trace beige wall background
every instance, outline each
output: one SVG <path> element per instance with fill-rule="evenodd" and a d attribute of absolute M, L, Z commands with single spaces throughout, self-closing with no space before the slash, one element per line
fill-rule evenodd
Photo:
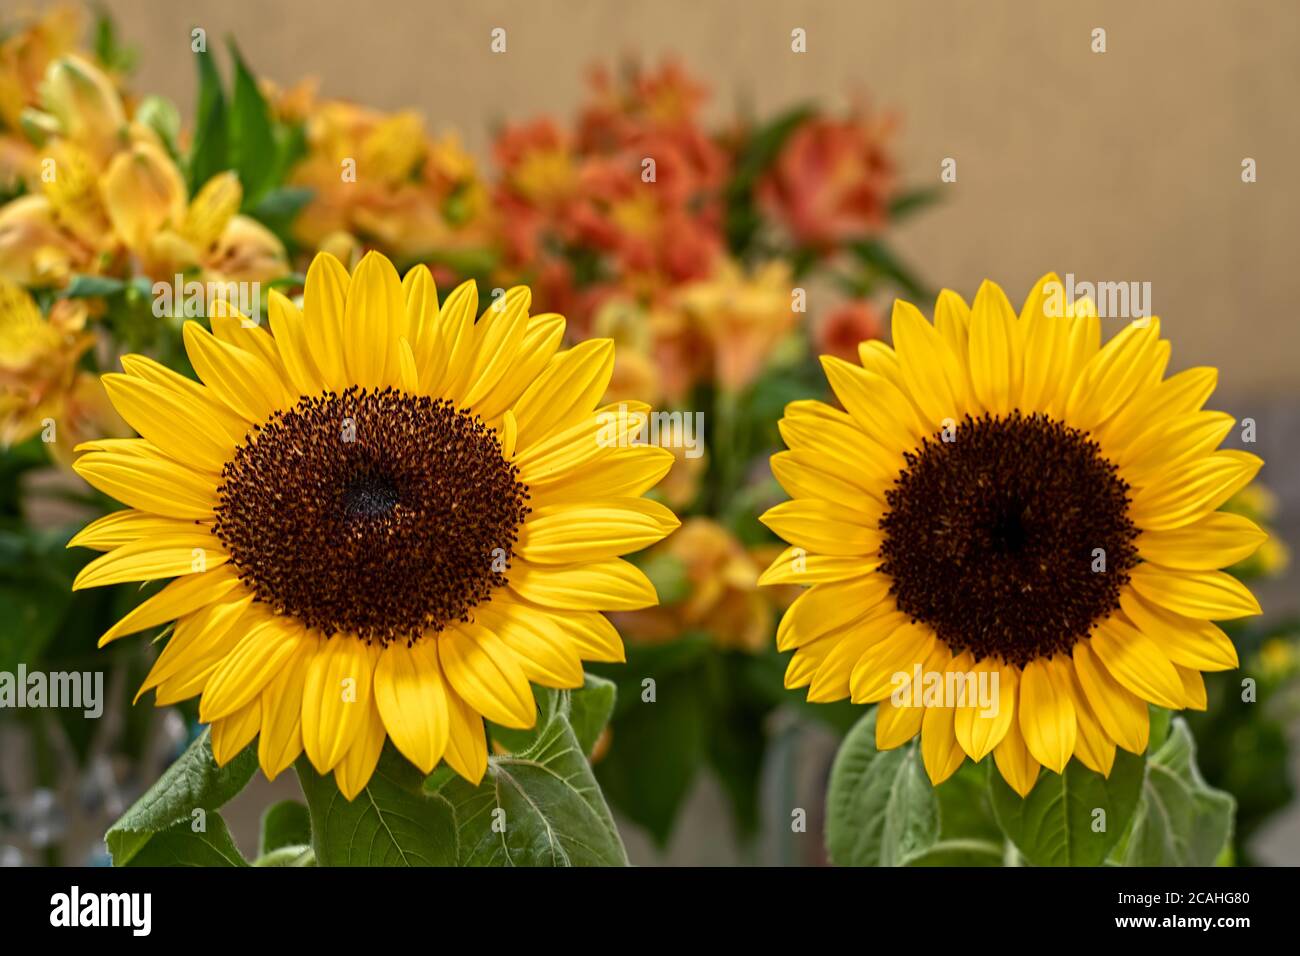
<path fill-rule="evenodd" d="M 1219 363 L 1224 387 L 1242 399 L 1295 391 L 1300 291 L 1300 193 L 1294 164 L 1300 148 L 1300 4 L 1290 0 L 1098 0 L 1091 2 L 932 0 L 643 0 L 259 0 L 108 0 L 124 36 L 141 48 L 138 89 L 172 94 L 187 110 L 194 92 L 189 30 L 202 25 L 212 41 L 233 33 L 253 68 L 284 84 L 317 74 L 324 95 L 350 98 L 385 108 L 417 106 L 433 128 L 454 127 L 483 159 L 493 122 L 538 114 L 571 115 L 582 96 L 587 65 L 629 53 L 675 56 L 712 86 L 711 115 L 720 119 L 745 102 L 764 114 L 812 97 L 840 107 L 857 93 L 904 116 L 900 145 L 903 172 L 915 184 L 937 183 L 942 158 L 956 158 L 959 182 L 945 187 L 946 202 L 900 229 L 896 241 L 930 283 L 971 295 L 985 275 L 997 279 L 1016 300 L 1043 271 L 1073 272 L 1081 280 L 1150 281 L 1154 307 L 1174 342 L 1174 366 Z M 491 54 L 488 32 L 499 25 L 508 31 L 508 53 Z M 808 53 L 790 52 L 790 30 L 807 30 Z M 1258 183 L 1241 182 L 1242 158 L 1258 161 Z M 1107 30 L 1107 53 L 1091 52 L 1091 30 Z"/>

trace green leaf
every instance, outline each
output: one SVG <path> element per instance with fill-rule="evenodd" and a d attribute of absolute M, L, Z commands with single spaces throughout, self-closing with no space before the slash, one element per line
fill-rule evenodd
<path fill-rule="evenodd" d="M 311 816 L 312 846 L 319 866 L 453 866 L 457 863 L 458 837 L 452 806 L 431 798 L 422 791 L 424 776 L 388 743 L 367 786 L 349 803 L 337 788 L 331 775 L 319 776 L 304 755 L 295 765 Z"/>
<path fill-rule="evenodd" d="M 255 206 L 271 186 L 277 163 L 278 149 L 270 109 L 253 76 L 244 63 L 235 42 L 231 38 L 229 48 L 234 68 L 230 129 L 230 147 L 232 166 L 238 173 L 244 190 L 243 209 L 249 209 Z"/>
<path fill-rule="evenodd" d="M 889 751 L 878 751 L 875 744 L 876 708 L 872 708 L 848 733 L 835 758 L 828 787 L 826 835 L 828 852 L 833 863 L 842 866 L 896 866 L 922 855 L 935 844 L 939 828 L 939 803 L 926 775 L 915 742 Z"/>
<path fill-rule="evenodd" d="M 569 722 L 569 697 L 562 693 L 559 709 L 529 750 L 517 754 L 491 758 L 485 779 L 477 788 L 458 776 L 445 777 L 434 784 L 431 793 L 452 807 L 457 824 L 458 864 L 477 866 L 627 866 L 626 851 L 582 749 Z"/>
<path fill-rule="evenodd" d="M 980 867 L 1001 866 L 1004 861 L 1004 853 L 1002 843 L 985 840 L 942 840 L 907 858 L 904 865 L 918 867 Z"/>
<path fill-rule="evenodd" d="M 157 833 L 126 862 L 116 864 L 134 867 L 172 867 L 185 866 L 208 867 L 226 866 L 241 867 L 248 865 L 237 848 L 221 815 L 215 811 L 207 814 L 202 831 L 194 831 L 195 822 L 182 821 Z"/>
<path fill-rule="evenodd" d="M 725 230 L 732 253 L 743 254 L 755 240 L 763 221 L 755 205 L 753 193 L 758 181 L 776 159 L 789 136 L 816 112 L 810 105 L 799 105 L 776 117 L 772 121 L 756 130 L 748 139 L 736 161 L 732 178 L 725 188 L 726 216 Z"/>
<path fill-rule="evenodd" d="M 61 292 L 61 297 L 71 299 L 105 297 L 121 293 L 126 287 L 126 283 L 119 279 L 109 277 L 77 274 L 71 277 L 67 287 Z"/>
<path fill-rule="evenodd" d="M 1130 832 L 1113 857 L 1117 862 L 1135 866 L 1212 866 L 1231 839 L 1235 802 L 1231 794 L 1208 787 L 1197 768 L 1195 743 L 1186 722 L 1181 717 L 1173 720 L 1164 743 L 1149 758 L 1141 797 Z"/>
<path fill-rule="evenodd" d="M 97 11 L 94 26 L 94 48 L 96 59 L 104 66 L 111 70 L 122 73 L 128 73 L 133 70 L 138 58 L 138 52 L 133 48 L 122 45 L 118 36 L 115 22 L 109 13 L 102 8 Z"/>
<path fill-rule="evenodd" d="M 214 812 L 242 790 L 257 768 L 256 748 L 247 748 L 224 767 L 218 767 L 212 755 L 209 730 L 205 730 L 189 747 L 109 830 L 104 839 L 115 866 L 127 865 L 159 834 L 183 826 L 188 832 L 192 823 L 205 817 L 209 833 L 205 838 L 208 842 L 215 840 L 225 824 L 212 825 L 221 818 Z M 177 834 L 173 833 L 167 843 L 171 847 Z"/>
<path fill-rule="evenodd" d="M 616 703 L 617 689 L 613 681 L 593 675 L 587 674 L 583 687 L 570 693 L 570 724 L 584 755 L 590 755 L 611 717 Z"/>
<path fill-rule="evenodd" d="M 994 811 L 1004 832 L 1031 864 L 1045 866 L 1099 866 L 1124 833 L 1137 807 L 1143 776 L 1143 758 L 1118 749 L 1109 779 L 1093 772 L 1073 758 L 1062 774 L 1043 772 L 1027 798 L 1022 799 L 1003 779 L 995 767 L 990 769 L 990 793 Z"/>
<path fill-rule="evenodd" d="M 542 724 L 529 748 L 513 754 L 491 757 L 485 779 L 476 787 L 443 766 L 426 778 L 388 744 L 368 785 L 349 803 L 336 788 L 331 777 L 318 775 L 304 757 L 296 765 L 311 814 L 313 847 L 318 865 L 385 866 L 513 865 L 518 866 L 626 865 L 626 852 L 570 722 L 569 694 L 560 693 L 539 719 Z"/>
<path fill-rule="evenodd" d="M 875 239 L 866 239 L 850 244 L 849 248 L 857 259 L 867 270 L 870 275 L 886 278 L 908 294 L 918 299 L 932 299 L 931 293 L 882 241 Z"/>
<path fill-rule="evenodd" d="M 889 218 L 894 221 L 899 221 L 918 211 L 938 202 L 941 196 L 941 187 L 933 186 L 920 188 L 900 193 L 893 197 L 889 204 Z"/>
<path fill-rule="evenodd" d="M 276 803 L 267 808 L 262 817 L 261 823 L 258 856 L 262 856 L 285 847 L 310 844 L 310 820 L 307 807 L 297 800 L 285 800 Z"/>
<path fill-rule="evenodd" d="M 230 146 L 227 125 L 227 111 L 221 78 L 212 55 L 206 49 L 195 53 L 199 76 L 197 105 L 195 111 L 196 121 L 189 162 L 189 188 L 192 195 L 213 176 L 229 167 Z"/>
<path fill-rule="evenodd" d="M 303 187 L 279 187 L 269 191 L 249 210 L 249 214 L 283 239 L 288 237 L 289 231 L 296 216 L 314 197 L 314 190 Z"/>
<path fill-rule="evenodd" d="M 179 112 L 174 104 L 169 100 L 159 96 L 149 96 L 142 100 L 136 111 L 135 120 L 148 127 L 158 134 L 170 154 L 175 158 L 179 155 L 178 146 L 182 124 Z"/>
<path fill-rule="evenodd" d="M 1149 731 L 1148 752 L 1154 753 L 1162 747 L 1169 735 L 1172 719 L 1172 713 L 1169 709 L 1148 704 L 1149 716 Z"/>

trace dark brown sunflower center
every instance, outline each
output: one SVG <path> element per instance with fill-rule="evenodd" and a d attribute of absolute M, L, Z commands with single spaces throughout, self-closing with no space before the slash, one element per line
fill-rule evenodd
<path fill-rule="evenodd" d="M 223 469 L 215 527 L 243 581 L 261 601 L 327 634 L 350 631 L 369 641 L 408 640 L 453 621 L 467 620 L 469 611 L 503 584 L 519 527 L 528 512 L 528 490 L 504 456 L 496 433 L 477 417 L 444 402 L 388 390 L 373 392 L 353 387 L 340 396 L 333 393 L 303 399 L 255 430 Z"/>
<path fill-rule="evenodd" d="M 1068 651 L 1096 622 L 1118 608 L 1119 595 L 1137 561 L 1136 528 L 1128 516 L 1128 486 L 1084 433 L 1036 413 L 1028 418 L 1015 411 L 1008 417 L 967 418 L 947 435 L 928 439 L 906 458 L 906 466 L 887 496 L 881 570 L 893 579 L 891 590 L 901 611 L 931 626 L 954 653 L 970 650 L 978 660 L 990 655 L 1020 666 L 1037 657 Z"/>

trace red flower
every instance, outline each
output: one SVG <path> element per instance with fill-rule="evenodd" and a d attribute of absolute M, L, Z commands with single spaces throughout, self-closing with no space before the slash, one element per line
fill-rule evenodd
<path fill-rule="evenodd" d="M 889 119 L 868 122 L 856 117 L 841 121 L 816 117 L 800 126 L 789 138 L 759 188 L 759 202 L 764 211 L 783 225 L 800 243 L 824 252 L 847 240 L 860 238 L 878 230 L 886 220 L 889 200 L 895 185 L 895 169 L 887 147 L 894 123 Z"/>

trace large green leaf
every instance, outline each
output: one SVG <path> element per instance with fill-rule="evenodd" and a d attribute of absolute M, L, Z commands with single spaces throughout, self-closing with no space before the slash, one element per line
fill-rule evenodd
<path fill-rule="evenodd" d="M 312 846 L 319 866 L 451 866 L 457 864 L 458 850 L 457 828 L 451 806 L 423 793 L 424 776 L 388 744 L 368 784 L 354 800 L 348 802 L 334 784 L 333 777 L 318 775 L 304 756 L 295 765 L 311 815 Z"/>
<path fill-rule="evenodd" d="M 1143 758 L 1118 749 L 1109 778 L 1093 772 L 1073 758 L 1062 774 L 1043 772 L 1031 793 L 1023 799 L 1007 785 L 994 766 L 990 770 L 990 795 L 997 818 L 1007 836 L 1030 864 L 1048 866 L 1099 866 L 1124 833 L 1136 809 L 1143 781 Z"/>
<path fill-rule="evenodd" d="M 154 861 L 156 854 L 143 852 L 156 839 L 163 838 L 164 845 L 158 852 L 183 857 L 178 843 L 200 843 L 221 854 L 233 848 L 217 810 L 243 789 L 257 768 L 256 748 L 247 748 L 224 767 L 217 766 L 212 754 L 209 732 L 205 730 L 159 779 L 108 831 L 105 841 L 114 864 L 120 866 L 136 862 L 138 857 Z M 197 852 L 196 846 L 184 852 Z M 158 861 L 147 865 L 162 865 Z"/>
<path fill-rule="evenodd" d="M 1111 859 L 1126 865 L 1147 866 L 1212 866 L 1231 838 L 1235 801 L 1231 794 L 1208 787 L 1195 762 L 1195 742 L 1185 721 L 1178 717 L 1172 723 L 1165 741 L 1148 759 L 1144 784 L 1131 830 Z"/>
<path fill-rule="evenodd" d="M 229 46 L 233 69 L 232 98 L 229 135 L 231 161 L 243 186 L 243 209 L 254 208 L 270 187 L 278 166 L 278 148 L 269 106 L 259 88 L 256 80 L 246 66 L 235 43 L 231 39 Z"/>
<path fill-rule="evenodd" d="M 199 77 L 195 125 L 189 160 L 189 188 L 192 195 L 214 175 L 230 167 L 229 159 L 230 151 L 226 102 L 221 79 L 212 54 L 205 50 L 195 54 Z"/>
<path fill-rule="evenodd" d="M 311 814 L 313 847 L 318 865 L 383 866 L 523 865 L 527 866 L 626 865 L 626 853 L 570 720 L 571 702 L 568 694 L 540 695 L 539 728 L 528 746 L 511 754 L 492 756 L 484 780 L 476 787 L 442 766 L 427 778 L 388 745 L 370 782 L 353 801 L 346 801 L 329 776 L 321 777 L 303 757 L 296 765 Z"/>
<path fill-rule="evenodd" d="M 223 818 L 215 811 L 206 815 L 203 829 L 197 830 L 191 821 L 182 821 L 153 835 L 124 865 L 134 867 L 165 867 L 188 866 L 216 867 L 225 866 L 243 867 L 248 865 L 235 845 Z"/>
<path fill-rule="evenodd" d="M 826 840 L 831 861 L 840 866 L 900 866 L 927 852 L 935 843 L 939 830 L 939 802 L 931 786 L 914 743 L 889 751 L 878 751 L 875 745 L 876 708 L 872 708 L 852 729 L 843 741 L 833 764 L 827 798 Z"/>
<path fill-rule="evenodd" d="M 583 754 L 590 755 L 613 713 L 616 703 L 617 690 L 614 682 L 588 673 L 585 677 L 584 687 L 570 693 L 570 709 L 569 720 Z"/>

